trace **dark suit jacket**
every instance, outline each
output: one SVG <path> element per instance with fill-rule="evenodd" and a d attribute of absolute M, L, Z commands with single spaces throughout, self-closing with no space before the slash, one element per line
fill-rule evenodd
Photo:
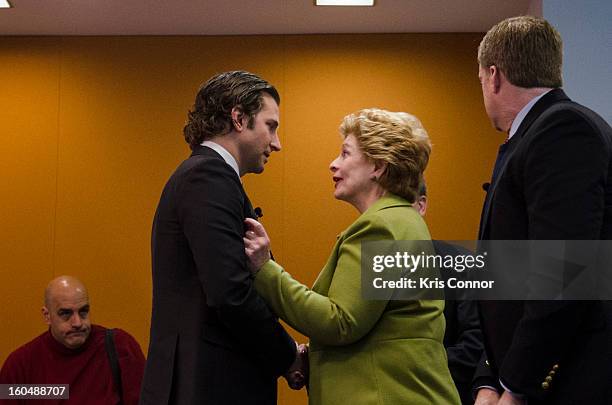
<path fill-rule="evenodd" d="M 482 333 L 480 329 L 477 301 L 473 300 L 464 290 L 452 289 L 445 289 L 445 294 L 447 298 L 445 302 L 444 314 L 446 321 L 446 326 L 444 338 L 444 343 L 447 353 L 449 369 L 460 396 L 463 405 L 469 405 L 473 404 L 471 384 L 478 363 L 483 352 Z M 455 246 L 435 239 L 433 243 L 436 254 L 443 256 L 449 255 L 453 256 L 471 254 L 469 251 L 459 246 Z M 443 271 L 442 276 L 446 282 L 451 275 L 461 280 L 469 276 L 466 272 L 458 273 Z"/>
<path fill-rule="evenodd" d="M 150 344 L 140 404 L 204 404 L 211 405 L 276 404 L 276 378 L 286 371 L 295 357 L 295 344 L 254 289 L 252 276 L 246 267 L 247 262 L 243 242 L 245 216 L 253 217 L 252 208 L 236 173 L 215 151 L 206 147 L 196 147 L 191 156 L 180 165 L 165 186 L 155 215 L 152 234 L 153 298 Z"/>
<path fill-rule="evenodd" d="M 612 239 L 612 128 L 593 111 L 569 100 L 562 90 L 556 88 L 544 96 L 534 105 L 511 140 L 504 164 L 488 190 L 482 214 L 479 239 L 504 240 L 583 240 Z M 607 303 L 595 301 L 480 301 L 481 321 L 488 362 L 480 365 L 475 385 L 497 385 L 498 377 L 511 391 L 527 395 L 530 404 L 612 404 L 605 391 L 611 380 L 609 354 L 609 307 Z"/>

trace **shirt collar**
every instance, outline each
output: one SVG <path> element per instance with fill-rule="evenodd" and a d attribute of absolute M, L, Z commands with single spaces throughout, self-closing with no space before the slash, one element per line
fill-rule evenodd
<path fill-rule="evenodd" d="M 201 145 L 212 149 L 220 155 L 224 160 L 227 164 L 231 166 L 238 176 L 240 178 L 239 168 L 237 162 L 230 152 L 222 146 L 212 141 L 202 141 Z"/>
<path fill-rule="evenodd" d="M 551 90 L 549 90 L 531 99 L 518 113 L 513 121 L 509 132 L 508 139 L 512 138 L 512 137 L 516 132 L 526 116 L 539 99 L 545 95 Z"/>

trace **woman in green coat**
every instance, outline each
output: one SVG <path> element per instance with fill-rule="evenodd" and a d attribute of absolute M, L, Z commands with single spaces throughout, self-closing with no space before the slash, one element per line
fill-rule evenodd
<path fill-rule="evenodd" d="M 363 300 L 361 293 L 361 242 L 372 240 L 431 240 L 427 226 L 412 206 L 428 160 L 431 147 L 427 134 L 417 118 L 408 114 L 368 108 L 345 117 L 340 128 L 343 139 L 341 153 L 330 165 L 335 185 L 334 197 L 352 204 L 362 214 L 339 237 L 325 266 L 311 289 L 294 279 L 279 265 L 270 259 L 268 238 L 262 225 L 253 220 L 247 220 L 245 247 L 255 278 L 255 287 L 279 317 L 310 339 L 309 405 L 436 405 L 459 404 L 459 398 L 448 369 L 446 353 L 442 342 L 445 325 L 443 314 L 444 302 L 439 300 Z"/>

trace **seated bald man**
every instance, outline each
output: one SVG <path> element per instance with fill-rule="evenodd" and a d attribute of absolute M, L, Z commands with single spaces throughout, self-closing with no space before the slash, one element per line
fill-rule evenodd
<path fill-rule="evenodd" d="M 45 291 L 45 301 L 42 311 L 45 322 L 50 326 L 47 331 L 19 348 L 9 355 L 0 372 L 0 384 L 69 384 L 69 399 L 58 399 L 44 403 L 104 405 L 116 404 L 134 405 L 138 403 L 140 387 L 145 365 L 145 358 L 139 345 L 133 337 L 121 329 L 110 330 L 98 325 L 91 324 L 89 297 L 86 287 L 78 280 L 69 276 L 61 276 L 51 281 Z M 24 399 L 22 400 L 0 400 L 1 405 L 30 404 L 40 404 L 40 399 Z"/>

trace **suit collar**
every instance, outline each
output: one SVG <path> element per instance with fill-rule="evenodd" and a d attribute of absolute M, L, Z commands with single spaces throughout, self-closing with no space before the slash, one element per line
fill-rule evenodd
<path fill-rule="evenodd" d="M 235 173 L 235 171 L 225 160 L 218 152 L 209 147 L 200 145 L 195 145 L 197 146 L 192 147 L 192 152 L 191 157 L 196 156 L 204 156 L 209 157 L 214 159 L 218 159 L 225 163 L 230 167 L 232 172 Z M 245 217 L 256 219 L 258 218 L 253 209 L 252 204 L 249 199 L 243 186 L 241 180 L 239 176 L 237 176 L 237 181 L 238 181 L 243 200 L 243 214 Z"/>
<path fill-rule="evenodd" d="M 538 117 L 547 109 L 552 105 L 560 101 L 567 101 L 569 99 L 562 89 L 558 88 L 550 91 L 540 98 L 533 106 L 521 123 L 513 137 L 522 137 L 524 134 Z"/>
<path fill-rule="evenodd" d="M 488 238 L 487 231 L 492 199 L 498 184 L 504 172 L 506 167 L 518 145 L 527 131 L 539 116 L 551 106 L 561 101 L 570 101 L 569 97 L 561 89 L 557 88 L 552 90 L 547 93 L 536 102 L 524 119 L 514 135 L 511 139 L 511 144 L 508 151 L 503 165 L 500 169 L 495 180 L 490 186 L 486 196 L 482 212 L 478 238 L 483 239 Z"/>
<path fill-rule="evenodd" d="M 554 89 L 549 89 L 534 97 L 524 105 L 522 109 L 518 113 L 515 117 L 511 125 L 509 132 L 508 139 L 511 139 L 524 119 L 531 110 L 535 104 L 549 92 Z"/>
<path fill-rule="evenodd" d="M 388 208 L 398 206 L 412 206 L 408 201 L 403 198 L 389 192 L 387 192 L 369 207 L 362 215 L 382 210 Z"/>
<path fill-rule="evenodd" d="M 494 194 L 507 165 L 518 145 L 522 139 L 523 133 L 517 133 L 508 142 L 507 144 L 502 146 L 507 146 L 503 163 L 490 185 L 486 195 L 481 216 L 481 220 L 479 230 L 479 239 L 486 239 L 483 237 L 487 226 L 490 213 L 491 203 Z M 501 146 L 500 149 L 500 154 L 501 153 Z"/>
<path fill-rule="evenodd" d="M 191 156 L 202 155 L 223 159 L 221 155 L 212 149 L 208 147 L 200 145 L 196 145 L 192 147 L 192 151 Z"/>
<path fill-rule="evenodd" d="M 336 249 L 342 238 L 355 226 L 360 222 L 360 220 L 369 215 L 372 215 L 377 212 L 388 208 L 405 206 L 406 207 L 412 207 L 412 204 L 403 198 L 387 191 L 383 196 L 376 201 L 365 211 L 358 217 L 356 221 L 343 231 L 336 236 L 337 241 L 334 249 Z"/>
<path fill-rule="evenodd" d="M 204 141 L 201 145 L 212 149 L 220 155 L 227 164 L 231 166 L 238 176 L 240 177 L 240 175 L 238 163 L 232 154 L 225 148 L 221 145 L 215 142 L 211 141 Z"/>
<path fill-rule="evenodd" d="M 232 163 L 228 162 L 222 154 L 212 148 L 208 146 L 197 145 L 192 148 L 192 152 L 190 157 L 197 156 L 204 156 L 213 158 L 218 159 L 222 161 L 228 165 L 236 175 L 240 182 L 243 183 L 236 166 L 235 168 Z"/>

